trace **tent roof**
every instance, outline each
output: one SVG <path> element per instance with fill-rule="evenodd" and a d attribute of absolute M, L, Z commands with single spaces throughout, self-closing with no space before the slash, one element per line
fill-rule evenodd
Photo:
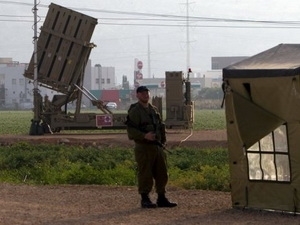
<path fill-rule="evenodd" d="M 231 65 L 223 69 L 223 78 L 243 78 L 264 77 L 287 76 L 300 75 L 300 44 L 279 44 L 277 46 L 246 59 Z"/>

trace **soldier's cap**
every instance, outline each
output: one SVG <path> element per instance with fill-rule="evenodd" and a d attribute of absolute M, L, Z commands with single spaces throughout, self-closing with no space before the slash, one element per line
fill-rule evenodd
<path fill-rule="evenodd" d="M 149 91 L 149 89 L 145 86 L 139 86 L 136 91 L 136 93 L 142 92 L 145 91 Z"/>

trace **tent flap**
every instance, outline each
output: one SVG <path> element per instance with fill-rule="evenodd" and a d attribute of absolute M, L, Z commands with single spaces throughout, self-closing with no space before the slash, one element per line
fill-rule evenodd
<path fill-rule="evenodd" d="M 275 129 L 286 122 L 273 114 L 260 107 L 249 100 L 243 97 L 237 93 L 233 92 L 233 97 L 236 119 L 238 121 L 238 125 L 240 136 L 246 148 L 250 147 Z"/>

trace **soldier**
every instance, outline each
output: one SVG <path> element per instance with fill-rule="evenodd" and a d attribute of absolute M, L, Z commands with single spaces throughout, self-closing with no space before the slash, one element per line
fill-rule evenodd
<path fill-rule="evenodd" d="M 149 89 L 145 86 L 139 86 L 136 91 L 137 103 L 131 105 L 128 111 L 127 123 L 127 131 L 129 140 L 134 140 L 135 144 L 134 153 L 135 151 L 135 159 L 137 163 L 138 175 L 138 191 L 141 196 L 141 207 L 144 208 L 167 207 L 174 207 L 178 205 L 169 201 L 165 195 L 168 178 L 165 153 L 162 147 L 166 142 L 165 127 L 161 120 L 161 116 L 158 112 L 156 107 L 149 103 L 150 95 Z M 155 188 L 158 195 L 156 204 L 150 200 L 149 195 L 153 186 L 155 180 Z"/>

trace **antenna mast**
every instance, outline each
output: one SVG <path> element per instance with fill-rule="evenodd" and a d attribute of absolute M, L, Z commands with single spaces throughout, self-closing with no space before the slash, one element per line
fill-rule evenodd
<path fill-rule="evenodd" d="M 187 8 L 186 13 L 186 32 L 187 44 L 186 61 L 187 59 L 186 63 L 187 63 L 186 67 L 187 71 L 189 71 L 190 65 L 190 44 L 189 29 L 189 0 L 187 0 L 187 4 L 186 2 L 187 7 L 185 8 Z"/>
<path fill-rule="evenodd" d="M 150 50 L 150 38 L 148 34 L 148 78 L 151 78 L 151 64 L 150 53 L 151 55 Z"/>

